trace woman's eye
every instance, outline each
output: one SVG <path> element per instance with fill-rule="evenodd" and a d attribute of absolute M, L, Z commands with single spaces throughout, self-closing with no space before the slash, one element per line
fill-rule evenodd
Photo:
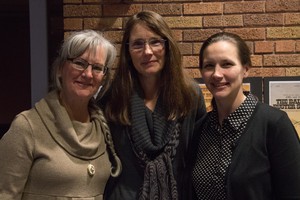
<path fill-rule="evenodd" d="M 135 45 L 143 45 L 145 43 L 142 41 L 136 41 L 132 44 Z"/>
<path fill-rule="evenodd" d="M 140 40 L 142 41 L 138 40 L 136 42 L 135 40 L 132 44 L 132 47 L 135 48 L 142 48 L 144 45 L 144 41 Z"/>
<path fill-rule="evenodd" d="M 161 41 L 157 39 L 154 39 L 149 41 L 150 46 L 159 46 L 161 43 Z"/>
<path fill-rule="evenodd" d="M 93 70 L 99 72 L 103 71 L 102 70 L 102 67 L 101 66 L 93 65 Z"/>
<path fill-rule="evenodd" d="M 223 66 L 225 68 L 229 68 L 230 67 L 234 65 L 231 63 L 224 63 Z"/>
<path fill-rule="evenodd" d="M 84 63 L 80 61 L 74 61 L 75 64 L 83 68 L 85 68 L 85 63 Z"/>
<path fill-rule="evenodd" d="M 212 68 L 215 66 L 212 64 L 204 64 L 203 68 L 207 69 Z"/>

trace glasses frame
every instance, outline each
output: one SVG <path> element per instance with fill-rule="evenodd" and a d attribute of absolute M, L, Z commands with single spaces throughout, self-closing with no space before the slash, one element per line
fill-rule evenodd
<path fill-rule="evenodd" d="M 108 69 L 108 67 L 104 65 L 105 66 L 103 66 L 98 63 L 90 64 L 92 63 L 90 63 L 86 60 L 82 58 L 67 58 L 67 60 L 71 62 L 71 63 L 75 65 L 76 66 L 72 66 L 73 68 L 82 72 L 86 70 L 89 67 L 87 66 L 91 66 L 92 68 L 92 72 L 97 75 L 101 73 L 102 72 L 104 76 L 107 73 Z M 78 60 L 78 61 L 80 60 L 84 66 L 82 65 L 80 65 L 73 60 Z M 99 65 L 101 66 L 100 69 L 102 69 L 98 72 L 95 71 L 95 68 L 99 68 L 98 64 Z M 79 67 L 76 67 L 77 66 Z"/>
<path fill-rule="evenodd" d="M 139 39 L 135 40 L 136 41 L 126 43 L 129 47 L 130 50 L 136 52 L 140 52 L 146 49 L 145 48 L 145 47 L 147 43 L 149 47 L 150 47 L 153 52 L 162 50 L 165 46 L 165 44 L 167 40 L 162 38 L 152 38 L 148 40 Z M 132 48 L 132 43 L 136 42 L 137 41 L 143 41 L 143 47 L 139 48 Z M 161 46 L 155 46 L 153 47 L 150 43 L 152 42 L 150 41 L 155 41 L 155 40 L 159 41 L 160 45 Z M 161 47 L 161 49 L 155 49 L 155 48 L 159 48 L 157 47 Z"/>

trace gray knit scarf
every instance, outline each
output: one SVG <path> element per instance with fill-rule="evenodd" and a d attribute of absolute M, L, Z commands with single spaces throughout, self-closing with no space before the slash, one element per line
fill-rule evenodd
<path fill-rule="evenodd" d="M 139 200 L 177 200 L 178 198 L 177 186 L 173 171 L 172 159 L 174 158 L 179 141 L 178 141 L 181 126 L 178 121 L 166 121 L 163 108 L 160 97 L 158 100 L 154 111 L 152 114 L 152 124 L 146 116 L 146 108 L 142 99 L 136 92 L 131 99 L 131 112 L 132 122 L 131 131 L 128 131 L 130 140 L 132 144 L 134 152 L 139 159 L 141 165 L 144 169 L 144 179 L 139 198 Z"/>

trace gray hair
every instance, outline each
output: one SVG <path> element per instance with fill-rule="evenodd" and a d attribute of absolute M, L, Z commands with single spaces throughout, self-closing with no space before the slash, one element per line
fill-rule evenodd
<path fill-rule="evenodd" d="M 107 90 L 110 80 L 111 74 L 110 69 L 113 67 L 116 56 L 116 49 L 111 42 L 104 38 L 101 32 L 96 31 L 92 30 L 81 30 L 83 31 L 74 32 L 64 41 L 60 49 L 59 54 L 52 66 L 52 85 L 53 83 L 52 89 L 61 90 L 61 83 L 60 78 L 58 74 L 59 70 L 61 69 L 68 58 L 74 58 L 78 57 L 83 54 L 86 50 L 90 50 L 95 53 L 97 48 L 99 45 L 106 51 L 106 60 L 105 65 L 109 68 L 105 76 L 104 81 L 102 85 L 102 90 Z"/>

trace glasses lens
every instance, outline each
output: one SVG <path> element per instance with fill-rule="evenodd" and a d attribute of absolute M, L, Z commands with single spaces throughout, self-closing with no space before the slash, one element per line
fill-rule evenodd
<path fill-rule="evenodd" d="M 92 68 L 92 72 L 96 74 L 98 74 L 102 72 L 103 72 L 104 75 L 108 69 L 107 68 L 107 67 L 97 63 L 93 64 L 88 63 L 86 60 L 80 58 L 77 58 L 73 59 L 67 59 L 69 60 L 75 65 L 71 65 L 74 66 L 72 67 L 78 70 L 83 71 L 87 69 L 90 64 Z"/>
<path fill-rule="evenodd" d="M 93 64 L 92 67 L 93 72 L 96 73 L 100 73 L 104 70 L 104 66 L 103 66 L 99 64 Z"/>
<path fill-rule="evenodd" d="M 148 40 L 150 41 L 148 42 L 150 46 L 152 49 L 153 50 L 162 50 L 162 49 L 164 46 L 164 40 L 162 39 L 150 39 L 152 40 Z"/>
<path fill-rule="evenodd" d="M 131 44 L 131 48 L 134 49 L 139 50 L 144 48 L 145 42 L 144 40 L 136 40 L 132 43 Z"/>
<path fill-rule="evenodd" d="M 89 65 L 85 60 L 79 59 L 73 59 L 72 63 L 73 62 L 74 63 L 73 67 L 79 70 L 85 70 L 88 66 Z"/>
<path fill-rule="evenodd" d="M 151 39 L 147 41 L 141 39 L 133 41 L 132 43 L 128 43 L 130 44 L 130 48 L 135 51 L 140 51 L 144 49 L 146 44 L 148 44 L 150 48 L 154 51 L 159 51 L 163 49 L 165 41 L 164 39 L 160 39 L 154 38 L 152 39 Z"/>

